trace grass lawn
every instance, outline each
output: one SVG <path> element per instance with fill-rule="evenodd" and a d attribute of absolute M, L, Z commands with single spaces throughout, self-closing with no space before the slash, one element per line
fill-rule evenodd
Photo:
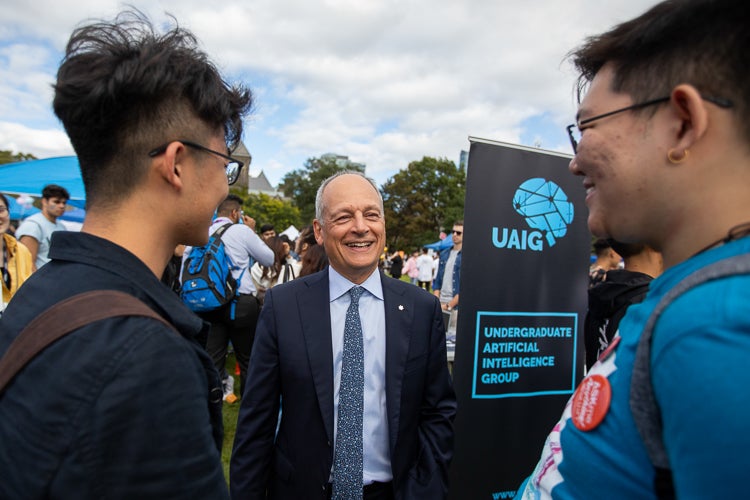
<path fill-rule="evenodd" d="M 237 420 L 240 404 L 239 400 L 233 404 L 223 403 L 223 410 L 224 440 L 222 450 L 222 461 L 226 482 L 229 483 L 229 465 L 234 439 Z M 228 354 L 226 365 L 227 372 L 231 374 L 235 379 L 234 391 L 236 395 L 240 396 L 240 379 L 239 375 L 234 375 L 235 371 L 235 359 L 234 354 Z"/>

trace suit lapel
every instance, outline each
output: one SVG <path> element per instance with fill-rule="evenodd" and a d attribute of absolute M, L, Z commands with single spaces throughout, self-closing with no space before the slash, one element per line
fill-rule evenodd
<path fill-rule="evenodd" d="M 333 364 L 329 296 L 329 287 L 328 270 L 318 273 L 320 279 L 306 283 L 308 288 L 302 290 L 297 297 L 311 372 L 322 417 L 329 440 L 333 443 Z"/>
<path fill-rule="evenodd" d="M 395 453 L 395 448 L 398 432 L 401 396 L 403 381 L 403 376 L 409 348 L 411 331 L 414 315 L 414 306 L 412 294 L 404 294 L 405 289 L 394 286 L 396 280 L 386 277 L 381 272 L 381 281 L 383 286 L 386 329 L 386 400 L 389 428 L 390 445 L 391 453 Z"/>

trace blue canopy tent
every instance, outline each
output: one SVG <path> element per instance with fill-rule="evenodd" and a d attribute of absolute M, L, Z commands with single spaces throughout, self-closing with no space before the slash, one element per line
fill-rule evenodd
<path fill-rule="evenodd" d="M 85 192 L 80 172 L 79 164 L 76 156 L 66 156 L 36 160 L 25 161 L 0 165 L 0 192 L 5 193 L 9 200 L 9 211 L 13 220 L 20 220 L 40 211 L 36 208 L 19 204 L 14 198 L 18 196 L 27 196 L 40 197 L 44 186 L 51 184 L 56 184 L 62 186 L 69 192 L 68 209 L 60 218 L 61 220 L 82 223 L 85 216 Z"/>
<path fill-rule="evenodd" d="M 67 156 L 18 162 L 0 165 L 0 192 L 13 195 L 24 195 L 40 197 L 44 186 L 50 184 L 57 184 L 67 189 L 70 194 L 69 205 L 80 208 L 85 208 L 85 192 L 81 176 L 79 164 L 76 156 Z"/>
<path fill-rule="evenodd" d="M 59 217 L 59 219 L 72 222 L 83 223 L 86 213 L 84 209 L 76 207 L 72 209 L 67 210 L 63 215 Z"/>
<path fill-rule="evenodd" d="M 429 244 L 423 246 L 426 248 L 431 249 L 439 252 L 446 248 L 453 247 L 452 233 L 442 240 Z"/>

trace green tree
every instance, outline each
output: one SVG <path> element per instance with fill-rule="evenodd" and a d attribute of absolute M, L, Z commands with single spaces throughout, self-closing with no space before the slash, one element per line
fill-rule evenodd
<path fill-rule="evenodd" d="M 285 196 L 292 199 L 299 210 L 303 225 L 310 224 L 315 216 L 315 199 L 318 187 L 324 180 L 338 171 L 347 170 L 356 170 L 364 172 L 364 167 L 357 164 L 341 162 L 334 157 L 309 158 L 302 169 L 298 169 L 288 173 L 283 177 L 278 189 L 283 192 Z"/>
<path fill-rule="evenodd" d="M 0 164 L 4 164 L 37 159 L 33 154 L 23 153 L 14 153 L 9 150 L 0 150 Z"/>
<path fill-rule="evenodd" d="M 389 250 L 403 249 L 409 251 L 436 240 L 441 229 L 446 229 L 448 225 L 463 218 L 466 176 L 465 170 L 449 160 L 425 157 L 420 161 L 411 162 L 406 170 L 401 170 L 384 184 L 381 189 L 384 201 L 387 237 Z"/>
<path fill-rule="evenodd" d="M 295 225 L 298 228 L 302 227 L 299 209 L 290 201 L 275 198 L 263 193 L 246 195 L 237 190 L 236 194 L 244 199 L 243 209 L 246 214 L 256 220 L 257 228 L 264 224 L 269 223 L 274 225 L 278 233 L 282 231 L 291 225 Z"/>

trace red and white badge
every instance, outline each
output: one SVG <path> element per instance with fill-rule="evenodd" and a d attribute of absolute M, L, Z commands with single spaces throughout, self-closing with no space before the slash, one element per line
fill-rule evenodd
<path fill-rule="evenodd" d="M 595 428 L 602 422 L 608 411 L 611 400 L 611 387 L 609 381 L 605 376 L 598 374 L 594 374 L 585 378 L 577 388 L 573 397 L 572 406 L 572 419 L 575 426 L 582 431 L 589 431 Z"/>

